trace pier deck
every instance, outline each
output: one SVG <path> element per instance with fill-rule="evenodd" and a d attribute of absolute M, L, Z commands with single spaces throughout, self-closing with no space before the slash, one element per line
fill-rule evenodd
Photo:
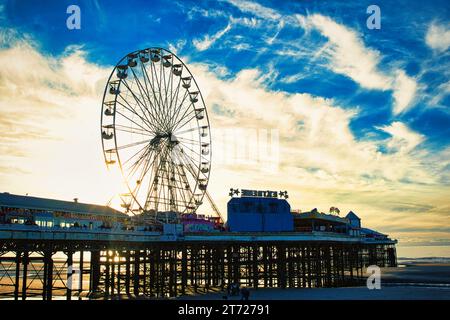
<path fill-rule="evenodd" d="M 286 288 L 291 287 L 333 287 L 360 284 L 366 275 L 365 268 L 371 264 L 381 267 L 396 266 L 395 240 L 376 240 L 323 232 L 309 233 L 223 233 L 172 235 L 164 235 L 154 232 L 138 232 L 111 230 L 96 230 L 48 229 L 31 226 L 20 226 L 20 230 L 13 226 L 4 225 L 0 229 L 0 298 L 26 299 L 30 296 L 50 300 L 57 296 L 69 299 L 85 297 L 106 299 L 118 296 L 127 296 L 131 298 L 163 298 L 226 289 L 230 283 L 238 283 L 242 286 L 257 288 L 262 287 Z"/>

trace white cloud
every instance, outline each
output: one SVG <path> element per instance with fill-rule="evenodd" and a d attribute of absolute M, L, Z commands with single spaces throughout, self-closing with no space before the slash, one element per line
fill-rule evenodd
<path fill-rule="evenodd" d="M 176 41 L 176 43 L 169 43 L 169 50 L 174 53 L 176 54 L 183 49 L 186 44 L 187 41 L 185 39 L 181 39 L 181 40 Z"/>
<path fill-rule="evenodd" d="M 306 56 L 312 57 L 312 61 L 316 61 L 321 56 L 329 62 L 325 65 L 333 72 L 347 76 L 364 88 L 374 90 L 392 90 L 394 101 L 392 110 L 395 116 L 409 109 L 413 104 L 418 86 L 415 79 L 408 76 L 402 69 L 384 70 L 379 66 L 382 62 L 382 56 L 379 51 L 367 47 L 359 34 L 354 30 L 342 24 L 338 23 L 331 18 L 320 14 L 304 15 L 297 14 L 284 16 L 275 10 L 250 1 L 242 1 L 228 0 L 228 2 L 239 8 L 243 12 L 252 14 L 264 20 L 271 25 L 277 21 L 277 32 L 271 37 L 264 37 L 266 44 L 273 45 L 285 23 L 301 27 L 305 32 L 305 36 L 309 36 L 312 30 L 317 30 L 328 42 L 313 52 L 306 50 L 302 47 L 289 47 L 283 43 L 275 54 L 298 58 Z M 432 33 L 440 32 L 442 37 L 442 27 L 438 28 L 431 26 Z M 296 80 L 294 76 L 281 81 L 288 83 Z M 207 48 L 209 44 L 209 38 L 205 38 Z M 238 45 L 236 49 L 242 49 Z"/>
<path fill-rule="evenodd" d="M 296 74 L 292 75 L 284 77 L 280 80 L 282 83 L 286 83 L 288 84 L 297 82 L 299 80 L 304 78 L 305 76 L 302 74 Z"/>
<path fill-rule="evenodd" d="M 434 50 L 441 52 L 445 51 L 449 48 L 450 44 L 450 29 L 449 25 L 445 26 L 446 25 L 440 25 L 436 23 L 432 23 L 429 27 L 426 34 L 425 40 L 427 45 Z"/>
<path fill-rule="evenodd" d="M 111 69 L 100 67 L 85 60 L 85 53 L 78 47 L 69 47 L 61 56 L 48 56 L 43 54 L 26 40 L 15 40 L 9 43 L 9 47 L 0 49 L 0 62 L 3 66 L 0 71 L 0 130 L 2 137 L 0 144 L 0 189 L 4 191 L 58 198 L 69 200 L 79 196 L 80 201 L 105 204 L 113 194 L 121 191 L 115 179 L 119 176 L 111 176 L 105 168 L 101 150 L 100 127 L 100 112 L 103 90 Z"/>
<path fill-rule="evenodd" d="M 248 50 L 252 47 L 247 43 L 240 43 L 232 45 L 232 48 L 238 51 L 247 50 Z"/>
<path fill-rule="evenodd" d="M 231 16 L 230 18 L 230 22 L 234 24 L 239 24 L 247 27 L 254 28 L 258 26 L 261 22 L 260 20 L 253 17 L 251 18 L 243 17 L 245 18 L 235 18 Z"/>
<path fill-rule="evenodd" d="M 277 30 L 275 34 L 271 37 L 266 40 L 266 42 L 268 45 L 272 45 L 277 38 L 279 34 L 284 27 L 285 26 L 285 22 L 282 18 L 277 25 Z"/>
<path fill-rule="evenodd" d="M 378 70 L 378 65 L 380 61 L 380 55 L 377 51 L 366 48 L 364 44 L 357 33 L 348 28 L 343 25 L 337 23 L 328 17 L 317 14 L 308 16 L 306 20 L 308 24 L 319 31 L 322 35 L 326 37 L 331 44 L 324 53 L 328 55 L 331 61 L 329 66 L 334 72 L 346 75 L 362 86 L 369 89 L 379 89 L 384 90 L 389 89 L 391 79 Z"/>
<path fill-rule="evenodd" d="M 399 181 L 412 170 L 417 172 L 416 177 L 428 175 L 420 165 L 414 164 L 416 160 L 407 153 L 415 148 L 421 140 L 417 134 L 396 123 L 390 128 L 382 128 L 395 134 L 395 138 L 385 142 L 402 146 L 401 150 L 396 150 L 388 154 L 383 154 L 378 151 L 379 142 L 357 141 L 350 129 L 350 121 L 357 111 L 342 108 L 334 105 L 333 101 L 305 94 L 291 94 L 267 90 L 265 81 L 266 75 L 256 69 L 243 70 L 234 78 L 226 80 L 218 79 L 206 66 L 194 64 L 191 68 L 196 76 L 208 105 L 215 105 L 226 111 L 218 115 L 213 115 L 212 121 L 215 126 L 228 126 L 232 123 L 236 127 L 279 128 L 282 141 L 284 170 L 299 171 L 294 168 L 317 168 L 334 176 L 357 185 L 361 183 L 360 176 L 364 174 L 394 181 Z"/>
<path fill-rule="evenodd" d="M 403 70 L 385 71 L 380 71 L 381 55 L 378 51 L 366 47 L 360 36 L 353 30 L 343 25 L 336 22 L 330 18 L 319 14 L 307 16 L 296 15 L 299 25 L 308 32 L 314 29 L 319 31 L 322 35 L 328 39 L 328 43 L 320 49 L 320 55 L 323 55 L 329 59 L 328 67 L 334 72 L 347 76 L 356 82 L 361 86 L 368 89 L 387 90 L 392 90 L 394 99 L 393 112 L 396 115 L 407 110 L 413 104 L 417 89 L 417 84 L 415 79 L 407 75 Z"/>
<path fill-rule="evenodd" d="M 195 7 L 190 8 L 188 12 L 187 13 L 187 18 L 190 20 L 194 19 L 197 15 L 199 15 L 206 18 L 216 18 L 228 16 L 226 12 L 218 10 L 213 10 L 212 8 L 208 8 L 208 10 L 206 10 L 202 8 L 194 6 Z M 184 9 L 184 7 L 181 8 Z"/>
<path fill-rule="evenodd" d="M 397 121 L 387 126 L 379 127 L 379 129 L 384 131 L 390 134 L 393 137 L 388 141 L 387 146 L 390 150 L 400 153 L 407 153 L 411 151 L 424 141 L 424 136 L 420 134 L 413 131 L 409 128 L 402 122 Z"/>
<path fill-rule="evenodd" d="M 192 40 L 194 45 L 199 51 L 203 51 L 207 49 L 212 45 L 226 33 L 231 29 L 231 23 L 229 23 L 224 29 L 220 30 L 212 36 L 208 35 L 204 36 L 202 40 L 196 39 Z"/>
<path fill-rule="evenodd" d="M 266 19 L 277 20 L 281 18 L 281 16 L 277 11 L 267 7 L 261 5 L 255 2 L 238 0 L 228 0 L 229 3 L 237 7 L 241 11 L 246 13 L 250 13 L 262 18 Z"/>
<path fill-rule="evenodd" d="M 410 107 L 412 102 L 414 99 L 417 89 L 417 85 L 416 81 L 412 78 L 406 75 L 403 70 L 398 70 L 393 84 L 393 88 L 394 106 L 393 110 L 394 114 L 399 114 L 405 111 Z"/>

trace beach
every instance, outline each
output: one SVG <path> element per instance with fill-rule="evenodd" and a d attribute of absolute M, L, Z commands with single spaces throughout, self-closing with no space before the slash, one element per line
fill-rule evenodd
<path fill-rule="evenodd" d="M 381 268 L 381 289 L 374 289 L 370 290 L 365 286 L 329 288 L 288 288 L 284 289 L 278 288 L 248 288 L 250 292 L 250 300 L 450 300 L 450 258 L 398 258 L 398 268 Z M 241 296 L 227 296 L 225 292 L 217 290 L 204 293 L 193 294 L 178 297 L 177 300 L 240 300 Z M 65 292 L 62 280 L 66 280 L 66 275 L 62 274 L 55 278 L 54 299 L 61 299 Z M 11 280 L 3 270 L 0 281 L 2 294 L 8 292 L 12 293 L 14 289 Z M 28 299 L 40 299 L 42 283 L 37 280 L 29 283 L 29 289 L 36 292 L 37 296 Z M 119 296 L 114 299 L 148 299 L 143 297 Z M 75 274 L 73 281 L 75 294 L 78 288 L 78 278 Z M 85 290 L 89 287 L 88 279 L 85 279 L 83 286 Z M 87 290 L 81 295 L 86 299 Z M 5 299 L 11 299 L 11 295 Z M 62 264 L 57 261 L 56 265 Z"/>
<path fill-rule="evenodd" d="M 366 286 L 354 287 L 326 288 L 288 288 L 284 289 L 274 288 L 263 288 L 255 289 L 249 288 L 250 292 L 250 300 L 450 300 L 450 262 L 448 258 L 433 258 L 411 259 L 405 258 L 399 260 L 398 267 L 381 269 L 381 289 L 375 289 L 369 290 Z M 200 299 L 201 300 L 225 300 L 226 292 L 216 292 L 201 295 L 180 297 L 179 299 L 186 300 Z M 241 296 L 228 296 L 226 300 L 240 300 Z"/>

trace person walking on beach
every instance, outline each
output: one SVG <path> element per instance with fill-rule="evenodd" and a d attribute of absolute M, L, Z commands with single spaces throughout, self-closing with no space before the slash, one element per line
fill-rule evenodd
<path fill-rule="evenodd" d="M 249 299 L 250 292 L 249 289 L 248 289 L 244 287 L 244 288 L 241 289 L 241 296 L 242 296 L 241 300 L 243 300 L 248 301 Z"/>

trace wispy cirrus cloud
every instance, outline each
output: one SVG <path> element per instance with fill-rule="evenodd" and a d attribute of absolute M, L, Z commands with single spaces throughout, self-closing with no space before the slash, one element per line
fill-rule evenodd
<path fill-rule="evenodd" d="M 392 86 L 393 92 L 394 104 L 393 111 L 396 115 L 401 113 L 407 110 L 411 105 L 416 95 L 417 90 L 418 86 L 417 82 L 412 78 L 407 75 L 403 70 L 396 70 L 395 75 Z"/>
<path fill-rule="evenodd" d="M 409 128 L 403 123 L 398 121 L 395 121 L 389 125 L 378 128 L 385 132 L 390 134 L 392 138 L 388 142 L 386 145 L 391 151 L 399 153 L 407 153 L 411 151 L 424 141 L 424 136 L 420 134 L 413 131 Z"/>
<path fill-rule="evenodd" d="M 323 36 L 327 38 L 330 44 L 321 54 L 326 56 L 329 61 L 328 67 L 336 73 L 346 75 L 364 88 L 380 90 L 392 90 L 394 99 L 393 112 L 396 115 L 406 111 L 413 103 L 417 88 L 417 84 L 415 79 L 409 76 L 401 69 L 386 71 L 380 70 L 381 60 L 381 54 L 376 50 L 366 47 L 360 36 L 353 30 L 343 25 L 336 22 L 330 18 L 319 14 L 315 14 L 308 16 L 296 15 L 300 25 L 307 30 L 311 28 L 318 30 Z"/>
<path fill-rule="evenodd" d="M 244 12 L 253 14 L 257 16 L 265 19 L 276 20 L 280 19 L 283 16 L 275 10 L 264 6 L 258 3 L 250 1 L 234 0 L 226 0 L 230 3 L 235 6 L 240 10 Z"/>
<path fill-rule="evenodd" d="M 296 25 L 306 31 L 303 41 L 312 41 L 308 37 L 311 31 L 315 30 L 327 39 L 327 43 L 314 52 L 308 54 L 322 57 L 328 60 L 327 67 L 335 73 L 345 75 L 357 83 L 363 88 L 371 90 L 391 90 L 393 94 L 393 112 L 395 116 L 406 111 L 414 104 L 414 100 L 418 86 L 415 79 L 407 75 L 405 70 L 381 68 L 382 62 L 382 56 L 380 52 L 366 46 L 361 36 L 357 32 L 325 15 L 319 14 L 304 15 L 298 14 L 284 16 L 270 8 L 265 7 L 259 4 L 247 1 L 243 4 L 236 1 L 228 1 L 243 12 L 250 13 L 258 17 L 272 21 L 279 19 L 278 30 L 276 34 L 267 40 L 268 45 L 272 44 L 285 24 Z M 291 48 L 287 50 L 283 48 L 279 51 L 292 56 L 304 56 L 300 49 Z"/>
<path fill-rule="evenodd" d="M 206 35 L 201 39 L 195 39 L 193 40 L 193 44 L 199 51 L 203 51 L 209 48 L 210 47 L 219 39 L 226 33 L 231 29 L 231 23 L 228 23 L 226 27 L 218 31 L 214 34 L 212 35 Z"/>
<path fill-rule="evenodd" d="M 300 22 L 299 25 L 306 29 L 313 28 L 319 31 L 331 44 L 322 54 L 326 55 L 330 61 L 329 68 L 335 72 L 348 76 L 363 87 L 370 89 L 378 89 L 385 90 L 390 88 L 391 79 L 379 70 L 380 57 L 380 53 L 375 50 L 367 48 L 356 32 L 334 21 L 330 18 L 319 14 L 314 14 L 309 16 L 297 16 Z"/>

